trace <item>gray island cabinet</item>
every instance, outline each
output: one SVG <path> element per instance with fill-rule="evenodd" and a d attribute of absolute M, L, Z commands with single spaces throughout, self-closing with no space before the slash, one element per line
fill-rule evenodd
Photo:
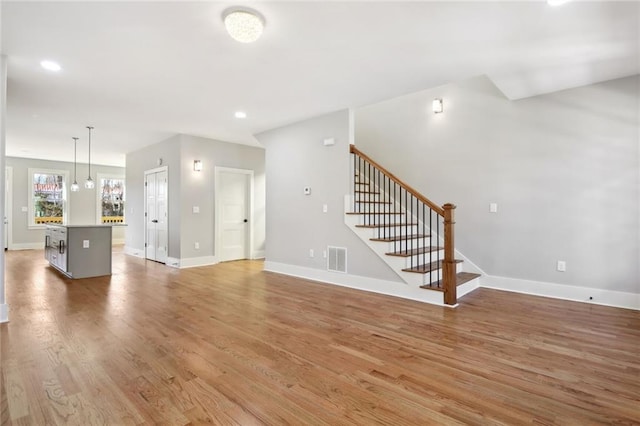
<path fill-rule="evenodd" d="M 47 225 L 45 235 L 45 257 L 51 265 L 70 278 L 85 278 L 98 276 L 111 275 L 112 259 L 112 227 L 108 225 Z"/>

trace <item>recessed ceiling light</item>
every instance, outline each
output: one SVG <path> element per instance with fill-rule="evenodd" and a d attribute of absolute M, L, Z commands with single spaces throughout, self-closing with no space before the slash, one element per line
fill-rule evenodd
<path fill-rule="evenodd" d="M 245 112 L 241 111 L 236 111 L 234 115 L 236 118 L 243 119 L 247 117 L 247 114 Z"/>
<path fill-rule="evenodd" d="M 243 8 L 231 8 L 223 13 L 223 18 L 226 29 L 230 36 L 235 40 L 244 43 L 250 43 L 256 41 L 262 34 L 264 27 L 264 20 L 260 14 L 254 10 Z"/>
<path fill-rule="evenodd" d="M 547 3 L 552 6 L 559 6 L 569 2 L 570 0 L 547 0 Z"/>
<path fill-rule="evenodd" d="M 60 65 L 56 62 L 48 60 L 44 60 L 40 62 L 41 67 L 49 71 L 56 72 L 60 71 L 62 69 Z"/>

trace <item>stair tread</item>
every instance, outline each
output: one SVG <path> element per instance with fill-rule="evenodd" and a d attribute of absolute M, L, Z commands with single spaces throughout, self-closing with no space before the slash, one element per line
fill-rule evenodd
<path fill-rule="evenodd" d="M 430 236 L 421 234 L 412 234 L 410 235 L 405 235 L 393 236 L 381 238 L 373 238 L 369 239 L 372 241 L 381 242 L 392 242 L 401 241 L 407 239 L 419 239 L 423 238 L 425 239 L 430 238 Z"/>
<path fill-rule="evenodd" d="M 359 225 L 355 225 L 355 227 L 364 228 L 374 228 L 389 227 L 414 226 L 418 224 L 416 223 L 390 223 L 388 224 L 375 224 Z"/>
<path fill-rule="evenodd" d="M 406 272 L 421 273 L 425 274 L 430 272 L 441 268 L 443 264 L 443 259 L 426 264 L 418 265 L 411 268 L 402 269 L 402 271 Z M 459 259 L 454 259 L 455 263 L 462 263 L 463 261 Z"/>
<path fill-rule="evenodd" d="M 443 247 L 433 246 L 426 247 L 421 247 L 413 249 L 408 250 L 404 250 L 396 252 L 391 252 L 387 253 L 385 255 L 402 257 L 406 257 L 428 253 L 439 250 L 443 250 Z"/>
<path fill-rule="evenodd" d="M 380 195 L 380 192 L 376 191 L 364 191 L 356 190 L 355 193 L 367 194 L 371 194 Z"/>
<path fill-rule="evenodd" d="M 467 272 L 460 272 L 456 274 L 456 286 L 460 286 L 472 280 L 481 276 L 480 274 L 471 273 Z M 441 280 L 433 283 L 421 286 L 420 288 L 434 290 L 439 291 L 443 291 Z"/>

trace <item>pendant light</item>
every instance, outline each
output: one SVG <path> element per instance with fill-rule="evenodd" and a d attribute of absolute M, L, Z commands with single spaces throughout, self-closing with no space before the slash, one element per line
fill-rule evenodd
<path fill-rule="evenodd" d="M 80 190 L 77 180 L 77 140 L 80 138 L 74 137 L 73 136 L 74 144 L 74 180 L 70 188 L 72 192 L 76 192 Z"/>
<path fill-rule="evenodd" d="M 85 188 L 89 189 L 93 189 L 95 187 L 95 183 L 92 178 L 91 175 L 91 164 L 90 160 L 91 154 L 91 130 L 94 128 L 90 126 L 86 126 L 89 131 L 89 146 L 88 167 L 88 177 L 84 184 Z"/>

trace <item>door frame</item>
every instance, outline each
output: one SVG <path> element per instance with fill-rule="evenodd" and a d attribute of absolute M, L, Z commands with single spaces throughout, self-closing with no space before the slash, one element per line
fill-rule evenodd
<path fill-rule="evenodd" d="M 167 261 L 169 257 L 169 188 L 169 177 L 168 166 L 161 166 L 156 168 L 145 170 L 143 179 L 144 185 L 144 213 L 143 217 L 144 239 L 144 259 L 147 259 L 147 248 L 148 234 L 147 225 L 147 184 L 146 186 L 147 179 L 147 175 L 156 173 L 161 172 L 166 172 L 167 178 L 166 195 L 167 199 Z"/>
<path fill-rule="evenodd" d="M 253 202 L 254 196 L 254 170 L 234 168 L 216 166 L 214 170 L 214 197 L 215 209 L 214 228 L 215 236 L 214 240 L 215 246 L 215 256 L 218 262 L 220 258 L 221 240 L 221 231 L 222 223 L 220 219 L 221 215 L 220 208 L 221 203 L 219 198 L 220 190 L 220 174 L 225 173 L 232 173 L 245 175 L 248 179 L 248 184 L 247 204 L 249 227 L 245 240 L 245 249 L 248 259 L 254 259 L 253 244 L 254 224 L 253 226 L 254 216 Z"/>
<path fill-rule="evenodd" d="M 9 251 L 13 249 L 13 226 L 12 219 L 13 213 L 12 209 L 13 203 L 13 166 L 5 166 L 5 207 L 4 205 L 7 224 L 6 231 L 5 239 L 6 237 L 6 247 Z"/>

